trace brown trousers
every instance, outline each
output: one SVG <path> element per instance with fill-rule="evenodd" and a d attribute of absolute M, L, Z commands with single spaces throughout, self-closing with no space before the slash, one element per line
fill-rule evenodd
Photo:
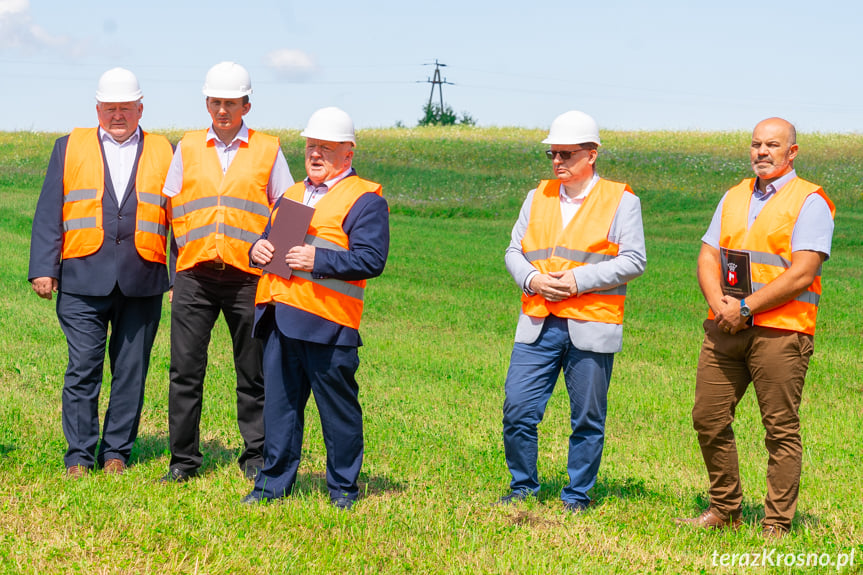
<path fill-rule="evenodd" d="M 813 352 L 813 337 L 802 333 L 755 326 L 732 335 L 723 333 L 712 319 L 704 322 L 705 335 L 698 362 L 695 401 L 692 413 L 693 421 L 709 477 L 710 508 L 722 519 L 737 518 L 741 513 L 742 490 L 738 466 L 738 455 L 732 425 L 736 407 L 751 382 L 754 387 L 766 433 L 765 444 L 768 452 L 767 487 L 764 524 L 774 524 L 789 529 L 796 509 L 802 463 L 802 447 L 798 412 L 810 356 Z"/>

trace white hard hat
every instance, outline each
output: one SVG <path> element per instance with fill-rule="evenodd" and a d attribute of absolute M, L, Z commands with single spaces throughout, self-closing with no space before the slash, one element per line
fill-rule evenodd
<path fill-rule="evenodd" d="M 353 122 L 347 113 L 336 107 L 325 107 L 314 112 L 310 118 L 305 129 L 300 135 L 304 137 L 332 142 L 350 142 L 356 146 L 355 132 Z"/>
<path fill-rule="evenodd" d="M 207 74 L 203 88 L 203 94 L 208 97 L 223 98 L 240 98 L 252 94 L 251 80 L 248 71 L 242 66 L 233 62 L 222 62 L 211 67 Z"/>
<path fill-rule="evenodd" d="M 143 94 L 137 79 L 133 73 L 123 68 L 117 67 L 107 71 L 100 77 L 96 93 L 96 100 L 99 102 L 109 102 L 113 103 L 122 102 L 132 102 L 137 101 L 142 98 Z"/>
<path fill-rule="evenodd" d="M 551 125 L 548 137 L 541 142 L 546 144 L 569 145 L 580 144 L 592 142 L 600 146 L 599 128 L 594 119 L 585 113 L 578 111 L 569 111 L 555 118 Z"/>

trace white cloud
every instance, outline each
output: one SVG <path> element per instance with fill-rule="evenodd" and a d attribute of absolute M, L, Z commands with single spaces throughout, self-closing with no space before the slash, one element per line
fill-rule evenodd
<path fill-rule="evenodd" d="M 70 41 L 67 37 L 53 35 L 40 26 L 34 23 L 30 14 L 30 0 L 0 0 L 0 50 L 11 49 L 33 50 L 42 48 L 61 47 L 68 47 Z"/>
<path fill-rule="evenodd" d="M 302 80 L 307 78 L 313 74 L 316 70 L 316 65 L 312 57 L 308 54 L 300 50 L 290 49 L 281 49 L 269 53 L 266 57 L 266 63 L 280 78 L 291 80 Z"/>
<path fill-rule="evenodd" d="M 29 0 L 0 0 L 0 15 L 7 13 L 17 13 L 26 12 L 29 8 Z"/>

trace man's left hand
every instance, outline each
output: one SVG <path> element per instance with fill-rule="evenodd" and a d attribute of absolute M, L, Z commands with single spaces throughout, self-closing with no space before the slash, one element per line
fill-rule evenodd
<path fill-rule="evenodd" d="M 577 284 L 572 270 L 564 270 L 566 271 L 550 272 L 548 275 L 560 280 L 567 288 L 571 297 L 577 296 L 578 292 Z"/>
<path fill-rule="evenodd" d="M 732 335 L 738 332 L 749 328 L 748 319 L 740 314 L 740 300 L 728 295 L 723 295 L 721 299 L 721 307 L 715 314 L 715 322 L 721 330 Z"/>
<path fill-rule="evenodd" d="M 308 244 L 300 246 L 296 246 L 290 249 L 286 255 L 285 262 L 291 269 L 305 271 L 309 272 L 313 271 L 316 247 Z"/>

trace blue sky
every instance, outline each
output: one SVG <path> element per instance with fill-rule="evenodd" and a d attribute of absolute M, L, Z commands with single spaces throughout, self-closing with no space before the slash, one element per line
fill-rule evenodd
<path fill-rule="evenodd" d="M 137 74 L 144 92 L 144 128 L 199 128 L 209 123 L 201 89 L 207 69 L 219 61 L 234 60 L 250 70 L 254 91 L 248 125 L 259 128 L 301 128 L 315 108 L 336 104 L 351 114 L 358 128 L 415 125 L 428 98 L 434 59 L 446 64 L 444 99 L 457 113 L 467 112 L 482 125 L 546 128 L 556 115 L 572 108 L 594 115 L 602 129 L 749 130 L 758 121 L 773 114 L 788 118 L 803 132 L 863 132 L 863 102 L 859 28 L 863 18 L 863 3 L 848 1 L 725 2 L 601 0 L 592 2 L 434 1 L 341 2 L 148 0 L 144 2 L 0 0 L 0 130 L 67 131 L 76 126 L 95 125 L 94 92 L 99 75 L 113 66 L 124 66 Z"/>

